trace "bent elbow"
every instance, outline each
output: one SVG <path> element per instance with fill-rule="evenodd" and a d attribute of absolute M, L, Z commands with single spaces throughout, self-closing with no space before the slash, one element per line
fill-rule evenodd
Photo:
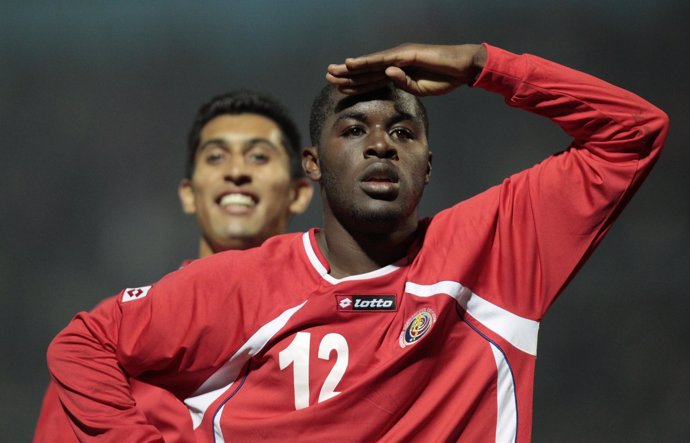
<path fill-rule="evenodd" d="M 46 355 L 47 368 L 54 379 L 57 372 L 58 374 L 61 367 L 61 363 L 64 362 L 66 353 L 65 344 L 62 335 L 64 330 L 52 339 L 47 348 Z"/>
<path fill-rule="evenodd" d="M 648 147 L 648 157 L 653 158 L 658 157 L 665 143 L 668 134 L 670 123 L 670 119 L 667 113 L 656 107 L 652 106 L 650 114 L 645 125 L 646 129 L 646 136 Z"/>

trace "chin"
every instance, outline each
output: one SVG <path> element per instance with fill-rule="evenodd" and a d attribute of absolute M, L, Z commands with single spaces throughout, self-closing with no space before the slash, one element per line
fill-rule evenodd
<path fill-rule="evenodd" d="M 402 221 L 405 217 L 398 208 L 385 208 L 367 209 L 359 208 L 354 212 L 353 217 L 358 229 L 364 228 L 366 230 L 372 229 L 377 231 L 382 230 L 390 231 L 392 229 Z"/>
<path fill-rule="evenodd" d="M 232 236 L 228 236 L 224 237 L 222 241 L 218 242 L 221 246 L 219 249 L 224 251 L 229 250 L 243 250 L 258 246 L 261 244 L 261 241 L 257 240 L 256 236 L 243 236 L 236 235 Z"/>

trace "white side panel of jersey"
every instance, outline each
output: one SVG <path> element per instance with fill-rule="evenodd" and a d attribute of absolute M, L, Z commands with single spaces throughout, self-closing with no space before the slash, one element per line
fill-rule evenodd
<path fill-rule="evenodd" d="M 496 435 L 496 443 L 515 443 L 517 436 L 517 408 L 514 382 L 510 367 L 503 353 L 498 347 L 491 343 L 491 348 L 496 362 L 497 370 L 497 412 Z"/>
<path fill-rule="evenodd" d="M 213 420 L 215 443 L 226 443 L 220 427 L 220 420 L 224 410 L 226 404 L 224 404 L 220 409 L 216 415 Z"/>
<path fill-rule="evenodd" d="M 306 301 L 301 304 L 285 311 L 277 317 L 261 327 L 247 340 L 231 358 L 202 384 L 192 396 L 184 400 L 190 412 L 194 430 L 200 425 L 205 414 L 210 405 L 222 395 L 236 380 L 242 368 L 253 356 L 257 354 L 276 333 L 282 329 L 292 316 L 305 305 Z"/>
<path fill-rule="evenodd" d="M 422 285 L 410 282 L 406 283 L 405 292 L 422 297 L 429 297 L 440 294 L 445 294 L 455 299 L 462 308 L 478 321 L 520 350 L 536 357 L 539 322 L 516 315 L 480 297 L 458 282 L 450 281 L 442 281 L 431 285 Z"/>

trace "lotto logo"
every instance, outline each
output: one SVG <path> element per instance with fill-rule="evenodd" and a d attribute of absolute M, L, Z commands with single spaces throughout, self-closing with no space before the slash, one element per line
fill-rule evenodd
<path fill-rule="evenodd" d="M 393 300 L 387 299 L 376 298 L 369 300 L 363 300 L 359 298 L 355 300 L 354 309 L 373 309 L 377 308 L 390 309 L 393 305 Z"/>
<path fill-rule="evenodd" d="M 144 298 L 147 294 L 151 286 L 144 286 L 146 287 L 132 288 L 128 288 L 124 290 L 122 298 L 122 303 L 127 302 Z"/>
<path fill-rule="evenodd" d="M 396 298 L 394 295 L 336 295 L 337 309 L 340 311 L 346 311 L 350 312 L 357 311 L 397 311 Z"/>

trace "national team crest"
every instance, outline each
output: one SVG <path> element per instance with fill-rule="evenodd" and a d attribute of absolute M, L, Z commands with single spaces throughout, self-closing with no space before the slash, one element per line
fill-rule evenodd
<path fill-rule="evenodd" d="M 408 321 L 407 321 L 400 336 L 400 346 L 403 348 L 414 344 L 424 336 L 432 327 L 436 320 L 436 314 L 431 308 L 425 308 L 415 313 Z"/>

